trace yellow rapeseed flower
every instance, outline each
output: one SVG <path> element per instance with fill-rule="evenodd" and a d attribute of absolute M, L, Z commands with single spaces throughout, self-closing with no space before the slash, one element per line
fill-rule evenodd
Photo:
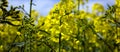
<path fill-rule="evenodd" d="M 19 32 L 17 32 L 17 35 L 21 35 L 21 33 Z"/>
<path fill-rule="evenodd" d="M 120 43 L 120 39 L 116 39 L 116 42 L 117 44 Z"/>
<path fill-rule="evenodd" d="M 3 12 L 1 8 L 0 9 L 0 16 L 2 16 Z"/>
<path fill-rule="evenodd" d="M 4 48 L 3 47 L 3 45 L 0 45 L 0 49 Z"/>

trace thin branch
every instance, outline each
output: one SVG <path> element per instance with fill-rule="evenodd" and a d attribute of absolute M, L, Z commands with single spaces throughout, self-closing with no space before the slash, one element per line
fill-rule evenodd
<path fill-rule="evenodd" d="M 12 22 L 6 21 L 0 21 L 0 23 L 4 23 L 2 24 L 6 23 L 13 26 L 19 26 L 21 25 L 17 25 L 10 23 Z"/>
<path fill-rule="evenodd" d="M 95 30 L 90 26 L 89 25 L 90 29 L 94 32 L 93 33 L 97 35 L 100 39 L 101 40 L 106 44 L 111 51 L 113 51 L 112 47 L 110 47 L 112 46 L 108 44 L 103 38 L 99 36 Z"/>
<path fill-rule="evenodd" d="M 56 52 L 52 46 L 47 42 L 43 42 L 44 44 L 48 46 L 51 50 L 52 52 Z"/>
<path fill-rule="evenodd" d="M 31 17 L 32 5 L 33 0 L 30 0 L 30 17 Z"/>
<path fill-rule="evenodd" d="M 17 39 L 18 35 L 17 34 L 13 41 L 8 50 L 7 51 L 7 52 L 11 52 L 9 51 L 15 46 L 12 45 L 15 41 Z"/>
<path fill-rule="evenodd" d="M 27 12 L 24 8 L 20 8 L 25 12 L 26 15 L 30 16 L 28 12 L 27 14 Z"/>
<path fill-rule="evenodd" d="M 51 34 L 47 32 L 48 31 L 42 30 L 40 29 L 39 31 L 43 32 L 49 35 Z"/>

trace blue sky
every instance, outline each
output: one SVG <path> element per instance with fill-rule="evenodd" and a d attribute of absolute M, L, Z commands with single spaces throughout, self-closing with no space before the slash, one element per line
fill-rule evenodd
<path fill-rule="evenodd" d="M 45 16 L 46 15 L 48 14 L 51 8 L 53 8 L 54 4 L 55 4 L 61 0 L 33 0 L 33 3 L 37 4 L 35 5 L 37 6 L 33 6 L 33 9 L 37 10 L 37 12 L 38 10 L 40 14 Z M 31 0 L 9 0 L 9 6 L 13 5 L 14 6 L 19 6 L 24 4 L 26 12 L 27 11 L 29 11 L 29 1 Z M 107 4 L 113 5 L 115 2 L 115 0 L 89 0 L 88 4 L 86 5 L 91 6 L 95 3 L 96 3 L 96 2 L 101 4 L 104 5 L 105 9 L 107 7 L 106 3 Z M 90 6 L 89 8 L 91 8 Z"/>

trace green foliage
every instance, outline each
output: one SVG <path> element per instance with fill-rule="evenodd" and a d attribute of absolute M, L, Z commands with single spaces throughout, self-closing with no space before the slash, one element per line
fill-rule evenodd
<path fill-rule="evenodd" d="M 79 10 L 79 7 L 82 3 L 83 7 L 88 1 L 89 0 L 60 0 L 60 2 L 54 5 L 54 6 L 51 10 L 47 16 L 39 16 L 39 14 L 36 10 L 32 10 L 32 0 L 31 1 L 30 8 L 30 13 L 27 13 L 24 8 L 24 5 L 22 6 L 15 7 L 11 6 L 10 10 L 7 10 L 6 8 L 8 4 L 7 0 L 0 0 L 1 1 L 0 6 L 0 52 L 119 52 L 120 46 L 120 29 L 119 6 L 117 0 L 115 5 L 111 6 L 108 5 L 108 9 L 106 11 L 102 5 L 97 3 L 93 5 L 93 12 L 91 13 L 87 11 L 83 10 Z"/>

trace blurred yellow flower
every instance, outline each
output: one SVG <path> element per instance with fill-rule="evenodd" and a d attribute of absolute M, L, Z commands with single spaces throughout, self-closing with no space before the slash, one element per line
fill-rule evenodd
<path fill-rule="evenodd" d="M 0 45 L 0 51 L 3 50 L 3 45 Z"/>
<path fill-rule="evenodd" d="M 51 40 L 57 43 L 59 42 L 59 39 L 54 37 L 51 37 Z"/>
<path fill-rule="evenodd" d="M 117 44 L 120 43 L 120 39 L 116 39 L 116 42 Z"/>
<path fill-rule="evenodd" d="M 95 3 L 92 7 L 92 11 L 95 12 L 103 12 L 104 11 L 104 7 L 100 4 L 99 3 Z"/>
<path fill-rule="evenodd" d="M 17 35 L 21 35 L 21 33 L 19 32 L 17 32 Z"/>
<path fill-rule="evenodd" d="M 0 9 L 0 16 L 2 16 L 3 12 L 1 8 Z"/>

